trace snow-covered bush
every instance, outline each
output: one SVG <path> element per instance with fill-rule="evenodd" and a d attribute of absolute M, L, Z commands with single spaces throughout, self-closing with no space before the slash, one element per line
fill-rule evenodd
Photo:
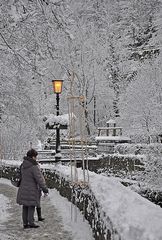
<path fill-rule="evenodd" d="M 162 144 L 157 144 L 159 143 L 155 144 L 156 143 L 152 144 L 130 144 L 124 143 L 126 144 L 119 144 L 115 145 L 114 149 L 115 153 L 124 154 L 133 154 L 137 155 L 140 154 L 157 153 L 161 153 L 162 151 Z"/>

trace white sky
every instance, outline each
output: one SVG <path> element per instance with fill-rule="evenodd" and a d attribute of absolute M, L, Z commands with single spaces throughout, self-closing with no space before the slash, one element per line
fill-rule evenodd
<path fill-rule="evenodd" d="M 108 217 L 109 217 L 119 233 L 121 234 L 122 239 L 127 240 L 162 240 L 162 209 L 158 206 L 152 203 L 127 187 L 124 187 L 119 181 L 119 179 L 104 176 L 90 172 L 89 171 L 90 178 L 89 185 L 95 196 L 98 202 L 101 207 L 101 211 L 104 211 Z M 51 190 L 49 196 L 52 204 L 56 205 L 62 215 L 65 216 L 64 223 L 68 230 L 71 228 L 76 231 L 72 233 L 77 237 L 73 238 L 76 240 L 83 240 L 83 238 L 79 238 L 78 233 L 78 229 L 80 229 L 82 234 L 85 232 L 89 232 L 87 227 L 79 224 L 79 228 L 76 226 L 74 229 L 74 223 L 68 223 L 69 217 L 67 209 L 70 208 L 69 204 L 66 199 L 60 197 L 57 191 Z M 40 167 L 47 168 L 56 170 L 62 176 L 69 180 L 71 179 L 71 173 L 69 167 L 57 164 L 58 165 L 51 165 L 45 164 Z M 78 181 L 83 180 L 83 173 L 81 169 L 77 169 L 78 177 Z M 66 215 L 65 210 L 63 206 L 67 206 L 66 209 Z M 81 218 L 78 213 L 79 218 L 82 219 L 82 216 Z M 8 162 L 9 165 L 12 162 Z M 106 221 L 104 218 L 105 223 L 106 225 Z M 2 204 L 4 202 L 2 199 Z M 90 240 L 91 238 L 86 239 Z"/>

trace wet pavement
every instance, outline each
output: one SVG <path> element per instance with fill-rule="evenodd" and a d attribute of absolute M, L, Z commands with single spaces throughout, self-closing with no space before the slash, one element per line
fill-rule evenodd
<path fill-rule="evenodd" d="M 50 199 L 47 198 L 46 201 L 42 201 L 41 205 L 42 205 L 43 218 L 44 217 L 45 217 L 45 221 L 43 222 L 39 222 L 35 221 L 36 224 L 40 225 L 40 227 L 36 229 L 23 229 L 22 221 L 21 216 L 21 206 L 17 205 L 16 202 L 16 198 L 17 188 L 12 188 L 14 187 L 4 184 L 0 183 L 0 193 L 9 198 L 10 202 L 10 206 L 9 210 L 10 216 L 7 222 L 2 223 L 0 226 L 0 240 L 64 240 L 74 240 L 71 233 L 64 230 L 64 226 L 61 217 L 60 218 L 59 213 L 55 207 L 50 203 Z M 35 216 L 35 220 L 37 218 L 36 214 Z"/>

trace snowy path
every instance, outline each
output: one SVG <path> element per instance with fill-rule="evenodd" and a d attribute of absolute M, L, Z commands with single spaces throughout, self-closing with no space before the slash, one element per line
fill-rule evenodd
<path fill-rule="evenodd" d="M 65 231 L 63 228 L 63 224 L 62 220 L 57 211 L 51 203 L 49 199 L 47 197 L 46 201 L 42 201 L 42 207 L 43 213 L 42 215 L 46 218 L 44 222 L 39 222 L 40 228 L 36 229 L 28 229 L 24 230 L 22 227 L 21 212 L 21 208 L 20 206 L 16 204 L 16 193 L 17 189 L 5 184 L 0 183 L 0 192 L 10 200 L 10 206 L 9 210 L 10 216 L 7 222 L 2 223 L 0 226 L 0 240 L 19 240 L 17 239 L 26 240 L 63 240 L 61 239 L 68 240 L 73 240 L 73 239 L 70 232 Z"/>

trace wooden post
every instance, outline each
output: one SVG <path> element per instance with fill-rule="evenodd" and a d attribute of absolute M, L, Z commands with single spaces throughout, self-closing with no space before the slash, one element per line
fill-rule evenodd
<path fill-rule="evenodd" d="M 109 136 L 109 130 L 108 128 L 106 132 L 107 136 Z M 107 127 L 109 127 L 109 123 L 107 123 Z"/>
<path fill-rule="evenodd" d="M 114 126 L 113 132 L 113 136 L 116 136 L 116 131 L 115 126 L 116 128 L 116 123 L 112 124 L 114 125 L 113 128 Z"/>
<path fill-rule="evenodd" d="M 98 136 L 100 136 L 100 131 L 102 130 L 98 129 Z"/>
<path fill-rule="evenodd" d="M 122 128 L 120 128 L 120 136 L 122 136 Z"/>
<path fill-rule="evenodd" d="M 94 95 L 94 127 L 96 124 L 96 97 Z"/>

